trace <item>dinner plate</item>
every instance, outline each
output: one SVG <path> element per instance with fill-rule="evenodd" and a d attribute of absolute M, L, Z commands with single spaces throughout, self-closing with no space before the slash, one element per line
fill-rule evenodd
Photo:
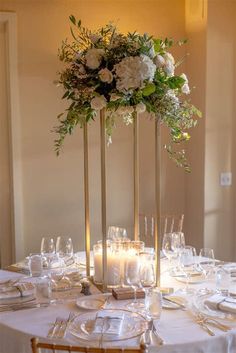
<path fill-rule="evenodd" d="M 102 333 L 95 333 L 94 330 L 95 321 L 98 315 L 97 311 L 88 312 L 78 315 L 68 328 L 68 331 L 74 336 L 78 338 L 86 341 L 90 341 L 90 343 L 97 345 L 98 343 L 116 341 L 124 340 L 140 336 L 147 328 L 147 323 L 145 319 L 141 314 L 133 312 L 126 310 L 105 309 L 98 312 L 103 313 L 104 319 L 117 316 L 123 315 L 122 325 L 120 333 L 110 334 L 106 333 L 106 330 Z"/>
<path fill-rule="evenodd" d="M 206 281 L 206 276 L 205 278 L 204 274 L 200 273 L 196 273 L 195 275 L 195 273 L 191 275 L 189 279 L 188 279 L 185 277 L 181 275 L 182 276 L 174 276 L 174 278 L 178 281 L 182 283 L 186 283 L 185 284 L 188 282 L 190 284 L 198 284 L 202 283 Z"/>
<path fill-rule="evenodd" d="M 80 308 L 88 310 L 97 310 L 101 308 L 105 303 L 107 298 L 107 295 L 99 294 L 97 295 L 93 295 L 85 297 L 85 296 L 78 298 L 76 302 L 76 305 Z"/>
<path fill-rule="evenodd" d="M 201 295 L 197 295 L 193 298 L 192 303 L 192 307 L 193 311 L 199 312 L 210 317 L 222 319 L 230 322 L 230 321 L 235 323 L 236 321 L 236 314 L 231 313 L 222 311 L 220 310 L 215 310 L 208 307 L 205 303 L 208 298 L 212 296 L 212 295 L 216 293 L 214 291 L 210 292 L 209 290 L 209 293 Z"/>

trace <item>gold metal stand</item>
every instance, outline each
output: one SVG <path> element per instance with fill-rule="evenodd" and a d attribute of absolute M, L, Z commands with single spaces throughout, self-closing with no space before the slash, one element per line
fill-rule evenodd
<path fill-rule="evenodd" d="M 138 240 L 139 238 L 139 119 L 137 113 L 135 113 L 133 128 L 133 140 L 134 146 L 133 144 L 134 160 L 133 172 L 134 174 L 134 240 Z"/>
<path fill-rule="evenodd" d="M 156 118 L 155 123 L 155 230 L 154 234 L 155 242 L 155 257 L 156 279 L 156 286 L 160 287 L 160 195 L 160 188 L 161 184 L 160 179 L 161 151 L 160 146 L 161 146 L 160 135 L 160 129 L 158 120 Z"/>
<path fill-rule="evenodd" d="M 86 276 L 90 278 L 90 224 L 89 203 L 89 179 L 88 158 L 88 139 L 87 122 L 85 122 L 83 132 L 84 152 L 84 196 L 85 216 L 85 240 L 86 260 Z"/>
<path fill-rule="evenodd" d="M 105 109 L 100 110 L 100 127 L 101 161 L 101 206 L 102 228 L 102 247 L 103 249 L 102 256 L 103 262 L 102 260 L 103 270 L 103 290 L 105 291 L 107 288 L 107 235 L 106 212 L 106 142 L 105 119 Z"/>

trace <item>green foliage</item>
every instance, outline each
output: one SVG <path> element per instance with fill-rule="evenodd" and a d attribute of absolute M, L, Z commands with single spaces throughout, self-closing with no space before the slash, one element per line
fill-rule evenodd
<path fill-rule="evenodd" d="M 174 63 L 174 59 L 168 51 L 174 45 L 174 41 L 168 38 L 162 39 L 145 34 L 141 35 L 136 32 L 124 34 L 118 32 L 117 27 L 110 23 L 93 32 L 82 26 L 81 20 L 77 20 L 72 14 L 69 18 L 71 25 L 70 31 L 73 41 L 64 40 L 58 53 L 59 59 L 65 64 L 65 68 L 59 73 L 58 84 L 64 88 L 62 99 L 69 101 L 69 105 L 65 112 L 58 115 L 58 124 L 54 129 L 58 136 L 55 141 L 55 151 L 59 154 L 66 136 L 71 135 L 77 126 L 83 127 L 85 122 L 91 122 L 96 118 L 97 112 L 93 107 L 92 102 L 96 98 L 106 102 L 106 132 L 110 143 L 112 132 L 116 124 L 116 119 L 123 119 L 124 123 L 128 124 L 133 122 L 136 107 L 144 107 L 151 118 L 157 119 L 168 128 L 170 141 L 164 145 L 171 159 L 175 160 L 178 166 L 183 167 L 186 171 L 190 170 L 185 156 L 185 152 L 179 148 L 182 142 L 188 141 L 190 137 L 187 131 L 196 125 L 198 117 L 202 117 L 200 111 L 184 98 L 183 88 L 188 82 L 181 76 L 175 75 L 174 69 L 183 62 L 183 58 Z M 154 74 L 142 80 L 142 74 L 138 83 L 134 81 L 135 74 L 129 78 L 135 82 L 129 89 L 119 89 L 118 83 L 120 79 L 116 70 L 116 65 L 131 57 L 138 58 L 147 58 L 137 70 L 143 70 L 145 76 L 152 65 L 156 68 Z M 112 79 L 102 79 L 101 70 L 107 71 Z M 186 39 L 176 42 L 181 46 L 186 43 Z M 88 56 L 93 59 L 92 66 L 88 61 Z"/>

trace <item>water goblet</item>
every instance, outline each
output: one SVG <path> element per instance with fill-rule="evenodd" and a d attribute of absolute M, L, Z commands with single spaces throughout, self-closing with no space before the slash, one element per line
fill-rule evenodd
<path fill-rule="evenodd" d="M 112 240 L 116 240 L 123 239 L 127 238 L 127 232 L 125 228 L 118 227 L 114 226 L 109 226 L 108 231 L 108 239 Z"/>
<path fill-rule="evenodd" d="M 43 257 L 46 261 L 46 266 L 50 268 L 51 262 L 55 255 L 55 246 L 54 241 L 52 237 L 43 237 L 41 241 L 41 253 Z"/>
<path fill-rule="evenodd" d="M 159 320 L 161 315 L 162 307 L 162 295 L 159 288 L 157 287 L 151 287 L 146 290 L 145 301 L 145 309 L 147 317 L 151 318 L 152 319 Z"/>
<path fill-rule="evenodd" d="M 61 236 L 57 237 L 56 246 L 56 252 L 59 258 L 63 258 L 65 262 L 65 264 L 70 263 L 70 262 L 73 257 L 73 245 L 72 240 L 70 237 L 62 236 L 64 237 Z"/>
<path fill-rule="evenodd" d="M 185 284 L 185 288 L 181 291 L 184 293 L 189 294 L 187 293 L 192 293 L 192 291 L 189 287 L 189 283 L 191 276 L 194 273 L 192 272 L 196 272 L 196 250 L 194 247 L 190 246 L 185 246 L 182 250 L 180 254 L 179 260 L 180 264 L 180 268 L 183 274 L 186 279 Z"/>
<path fill-rule="evenodd" d="M 127 285 L 131 286 L 134 292 L 134 301 L 129 304 L 128 307 L 132 310 L 138 309 L 143 307 L 142 303 L 138 302 L 137 297 L 137 289 L 141 287 L 140 280 L 140 276 L 139 269 L 140 265 L 138 256 L 134 255 L 127 259 L 125 263 L 124 270 L 125 277 L 124 280 L 124 284 Z"/>
<path fill-rule="evenodd" d="M 173 266 L 173 260 L 176 259 L 177 259 L 177 255 L 176 251 L 173 247 L 173 233 L 165 233 L 163 237 L 162 246 L 162 251 L 163 253 L 167 258 L 169 262 L 169 270 L 171 273 Z"/>
<path fill-rule="evenodd" d="M 206 279 L 210 277 L 211 274 L 212 276 L 215 267 L 215 263 L 214 250 L 210 248 L 204 248 L 200 250 L 199 257 L 199 264 L 200 268 L 202 268 L 204 274 L 206 278 Z"/>
<path fill-rule="evenodd" d="M 43 272 L 43 259 L 41 254 L 39 253 L 31 253 L 29 257 L 29 264 L 28 262 L 30 275 L 32 277 L 41 277 Z"/>

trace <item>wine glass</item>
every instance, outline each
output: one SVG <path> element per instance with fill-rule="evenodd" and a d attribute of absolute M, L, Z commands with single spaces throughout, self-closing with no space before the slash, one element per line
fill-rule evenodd
<path fill-rule="evenodd" d="M 144 290 L 144 292 L 147 287 L 151 287 L 155 285 L 155 271 L 154 266 L 153 255 L 149 253 L 144 253 L 140 254 L 140 270 L 139 268 L 140 281 L 141 285 Z"/>
<path fill-rule="evenodd" d="M 196 250 L 194 247 L 190 246 L 186 246 L 182 248 L 179 258 L 180 266 L 182 272 L 186 279 L 185 283 L 185 287 L 183 290 L 184 293 L 191 293 L 191 291 L 189 288 L 189 283 L 191 275 L 195 270 L 196 272 Z"/>
<path fill-rule="evenodd" d="M 215 265 L 215 263 L 214 250 L 210 248 L 203 248 L 200 250 L 199 257 L 199 266 L 203 269 L 203 273 L 204 273 L 206 278 L 208 278 L 213 272 Z"/>
<path fill-rule="evenodd" d="M 41 241 L 41 254 L 46 261 L 46 262 L 47 267 L 50 267 L 51 263 L 52 260 L 55 255 L 55 246 L 54 241 L 52 237 L 43 237 Z"/>
<path fill-rule="evenodd" d="M 182 232 L 176 232 L 172 233 L 172 248 L 177 255 L 179 256 L 181 252 L 185 245 L 185 240 L 184 233 Z"/>
<path fill-rule="evenodd" d="M 125 284 L 131 286 L 134 292 L 134 301 L 128 305 L 131 310 L 139 309 L 137 308 L 143 307 L 143 304 L 138 302 L 137 299 L 137 289 L 141 287 L 140 280 L 140 275 L 139 271 L 140 265 L 138 256 L 134 255 L 135 256 L 130 256 L 126 261 L 124 267 L 124 272 L 125 276 L 124 281 Z"/>
<path fill-rule="evenodd" d="M 162 245 L 162 249 L 163 253 L 167 258 L 169 260 L 170 266 L 169 265 L 170 269 L 171 270 L 173 266 L 173 259 L 178 257 L 177 256 L 176 249 L 173 248 L 173 233 L 165 233 L 163 237 Z"/>
<path fill-rule="evenodd" d="M 118 227 L 114 226 L 109 226 L 108 231 L 108 239 L 114 240 L 123 239 L 127 238 L 127 232 L 125 228 Z"/>
<path fill-rule="evenodd" d="M 63 258 L 66 265 L 73 257 L 73 245 L 72 240 L 70 237 L 60 236 L 58 238 L 57 236 L 56 247 L 56 252 L 59 258 Z"/>
<path fill-rule="evenodd" d="M 57 290 L 63 290 L 70 289 L 71 285 L 71 281 L 70 281 L 69 277 L 66 276 L 65 272 L 65 268 L 66 266 L 71 264 L 71 260 L 73 259 L 73 245 L 72 241 L 70 237 L 65 237 L 59 236 L 58 238 L 57 236 L 56 247 L 56 252 L 59 259 L 62 265 L 61 267 L 62 269 L 62 277 L 57 284 L 58 289 L 59 287 L 61 288 Z M 55 273 L 57 272 L 56 270 Z"/>

